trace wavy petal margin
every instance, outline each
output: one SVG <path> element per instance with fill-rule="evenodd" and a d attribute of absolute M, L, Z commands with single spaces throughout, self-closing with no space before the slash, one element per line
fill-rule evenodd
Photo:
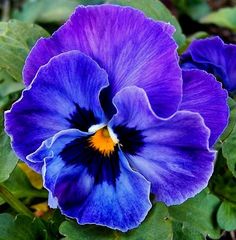
<path fill-rule="evenodd" d="M 166 117 L 171 115 L 176 111 L 181 100 L 182 87 L 181 70 L 178 64 L 177 45 L 170 35 L 171 29 L 170 25 L 152 20 L 139 11 L 129 7 L 124 7 L 112 5 L 102 5 L 98 6 L 78 7 L 67 22 L 49 38 L 43 38 L 38 41 L 31 51 L 26 61 L 23 73 L 25 84 L 29 85 L 40 67 L 45 64 L 53 57 L 61 53 L 73 50 L 78 50 L 91 57 L 103 68 L 107 71 L 109 77 L 110 87 L 104 94 L 103 104 L 107 114 L 111 116 L 112 97 L 123 87 L 134 85 L 145 89 L 154 110 L 159 116 Z"/>

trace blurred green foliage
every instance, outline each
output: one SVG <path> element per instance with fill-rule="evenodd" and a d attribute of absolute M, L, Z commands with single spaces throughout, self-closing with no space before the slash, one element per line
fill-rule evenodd
<path fill-rule="evenodd" d="M 19 215 L 15 217 L 9 214 L 5 213 L 1 214 L 0 215 L 0 240 L 38 240 L 36 239 L 44 240 L 48 240 L 50 239 L 48 235 L 48 233 L 45 226 L 44 225 L 41 221 L 41 220 L 36 218 L 32 220 L 32 219 L 28 217 L 23 215 Z"/>
<path fill-rule="evenodd" d="M 104 2 L 100 0 L 92 0 L 88 1 L 84 0 L 36 0 L 38 1 L 27 0 L 23 5 L 21 10 L 15 10 L 13 13 L 12 17 L 19 20 L 32 23 L 36 22 L 41 23 L 61 23 L 65 21 L 78 5 L 99 4 Z"/>
<path fill-rule="evenodd" d="M 232 8 L 223 8 L 215 12 L 213 12 L 206 16 L 201 19 L 201 23 L 208 24 L 214 24 L 219 26 L 222 27 L 228 28 L 234 32 L 236 32 L 236 7 Z"/>
<path fill-rule="evenodd" d="M 207 1 L 203 0 L 174 0 L 173 2 L 182 14 L 186 14 L 195 20 L 198 20 L 204 16 L 205 16 L 211 12 L 210 6 L 208 5 Z"/>

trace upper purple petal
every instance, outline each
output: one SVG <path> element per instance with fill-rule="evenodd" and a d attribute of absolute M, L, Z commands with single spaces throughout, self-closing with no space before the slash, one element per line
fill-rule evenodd
<path fill-rule="evenodd" d="M 227 91 L 222 89 L 222 84 L 216 80 L 214 76 L 205 72 L 201 70 L 183 70 L 183 97 L 182 102 L 180 108 L 182 110 L 188 110 L 194 112 L 198 112 L 204 119 L 206 125 L 211 131 L 211 135 L 209 141 L 211 147 L 214 144 L 228 124 L 229 113 L 229 109 L 227 104 L 227 100 L 228 96 Z"/>
<path fill-rule="evenodd" d="M 97 152 L 95 155 L 89 154 L 87 160 L 83 152 L 87 150 L 77 144 L 78 149 L 78 153 L 73 155 L 73 150 L 66 155 L 62 153 L 68 145 L 75 141 L 82 143 L 84 138 L 88 135 L 77 130 L 66 130 L 57 134 L 52 138 L 45 141 L 37 151 L 28 157 L 33 161 L 38 161 L 38 159 L 44 159 L 45 163 L 44 168 L 44 185 L 50 192 L 54 199 L 51 198 L 51 204 L 57 203 L 63 214 L 69 217 L 75 218 L 79 224 L 96 224 L 124 231 L 137 227 L 144 219 L 151 207 L 149 198 L 150 190 L 150 183 L 143 178 L 140 174 L 133 171 L 130 167 L 124 155 L 120 151 L 118 152 L 119 160 L 118 164 L 119 170 L 119 175 L 115 176 L 115 180 L 112 184 L 106 181 L 97 182 L 98 177 L 113 174 L 107 171 L 97 160 Z M 114 167 L 114 162 L 116 159 L 111 158 L 108 164 Z M 90 168 L 89 163 L 93 165 L 93 168 L 97 170 L 92 173 Z"/>
<path fill-rule="evenodd" d="M 213 171 L 215 152 L 208 149 L 210 130 L 206 127 L 202 118 L 198 113 L 194 113 L 187 111 L 179 111 L 168 119 L 164 119 L 157 117 L 151 109 L 147 96 L 143 90 L 135 87 L 127 87 L 119 92 L 114 98 L 114 103 L 117 109 L 117 113 L 108 125 L 113 129 L 120 141 L 121 147 L 133 169 L 141 173 L 147 180 L 151 182 L 151 190 L 156 196 L 157 200 L 162 201 L 168 205 L 179 204 L 198 193 L 207 186 L 208 181 Z M 133 143 L 134 147 L 130 147 Z"/>
<path fill-rule="evenodd" d="M 104 104 L 108 110 L 110 106 L 106 106 L 111 100 L 115 93 L 125 86 L 135 85 L 145 89 L 154 110 L 160 116 L 168 116 L 172 114 L 176 111 L 181 99 L 182 82 L 181 77 L 181 71 L 178 65 L 177 46 L 170 34 L 174 33 L 172 25 L 154 21 L 148 18 L 141 12 L 132 8 L 109 5 L 99 5 L 101 6 L 78 7 L 74 13 L 64 25 L 49 38 L 45 39 L 40 39 L 33 48 L 28 57 L 24 69 L 24 80 L 26 85 L 29 85 L 40 67 L 48 62 L 52 57 L 64 52 L 76 49 L 91 57 L 103 68 L 107 71 L 109 77 L 110 87 L 105 99 Z"/>
<path fill-rule="evenodd" d="M 222 81 L 224 87 L 229 91 L 235 91 L 236 89 L 236 45 L 230 44 L 226 44 L 218 37 L 208 38 L 204 39 L 196 40 L 191 43 L 187 51 L 182 55 L 181 60 L 181 64 L 182 68 L 186 69 L 190 69 L 195 68 L 201 69 L 213 74 Z"/>
<path fill-rule="evenodd" d="M 99 67 L 92 59 L 76 51 L 71 51 L 57 56 L 51 59 L 49 63 L 41 68 L 29 88 L 23 91 L 22 96 L 12 107 L 10 111 L 6 112 L 5 119 L 6 131 L 12 138 L 12 146 L 18 156 L 21 160 L 25 161 L 33 168 L 37 171 L 41 171 L 42 163 L 37 164 L 29 162 L 26 158 L 27 155 L 35 151 L 41 144 L 45 140 L 62 130 L 72 128 L 77 128 L 86 132 L 91 125 L 102 123 L 106 121 L 103 111 L 100 105 L 99 98 L 100 91 L 108 85 L 107 73 Z"/>

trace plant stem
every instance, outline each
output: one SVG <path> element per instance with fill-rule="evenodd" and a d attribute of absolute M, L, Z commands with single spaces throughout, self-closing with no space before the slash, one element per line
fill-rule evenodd
<path fill-rule="evenodd" d="M 39 191 L 35 190 L 37 191 L 33 191 L 29 192 L 28 196 L 31 197 L 44 198 L 48 198 L 48 192 L 47 191 L 43 189 L 44 190 Z"/>
<path fill-rule="evenodd" d="M 1 184 L 0 185 L 0 197 L 4 200 L 13 208 L 19 213 L 26 215 L 32 218 L 34 217 L 33 213 L 19 200 L 10 192 L 9 192 L 7 188 Z"/>

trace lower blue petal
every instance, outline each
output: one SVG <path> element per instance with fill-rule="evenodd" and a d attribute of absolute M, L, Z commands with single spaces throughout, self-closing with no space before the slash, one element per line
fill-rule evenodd
<path fill-rule="evenodd" d="M 79 146 L 79 142 L 84 147 L 82 140 L 86 140 L 89 135 L 76 130 L 65 130 L 43 143 L 39 149 L 28 158 L 35 162 L 40 158 L 44 158 L 44 185 L 51 192 L 50 204 L 55 206 L 57 203 L 63 214 L 69 217 L 76 219 L 79 224 L 95 224 L 119 230 L 124 232 L 136 227 L 143 221 L 151 207 L 149 198 L 150 190 L 150 183 L 141 175 L 130 168 L 127 160 L 121 150 L 117 150 L 118 161 L 116 165 L 112 165 L 112 161 L 117 161 L 117 159 L 110 158 L 111 163 L 107 162 L 98 161 L 98 158 L 92 154 L 86 156 L 83 152 L 83 155 L 75 154 L 74 149 L 70 155 L 77 158 L 67 158 L 64 151 L 70 147 L 77 141 L 78 152 L 82 152 Z M 116 166 L 119 175 L 115 170 L 115 173 L 109 166 Z M 91 164 L 93 161 L 93 165 L 92 169 L 98 171 L 91 171 Z M 110 180 L 113 174 L 113 181 Z M 84 152 L 88 151 L 84 148 Z"/>

